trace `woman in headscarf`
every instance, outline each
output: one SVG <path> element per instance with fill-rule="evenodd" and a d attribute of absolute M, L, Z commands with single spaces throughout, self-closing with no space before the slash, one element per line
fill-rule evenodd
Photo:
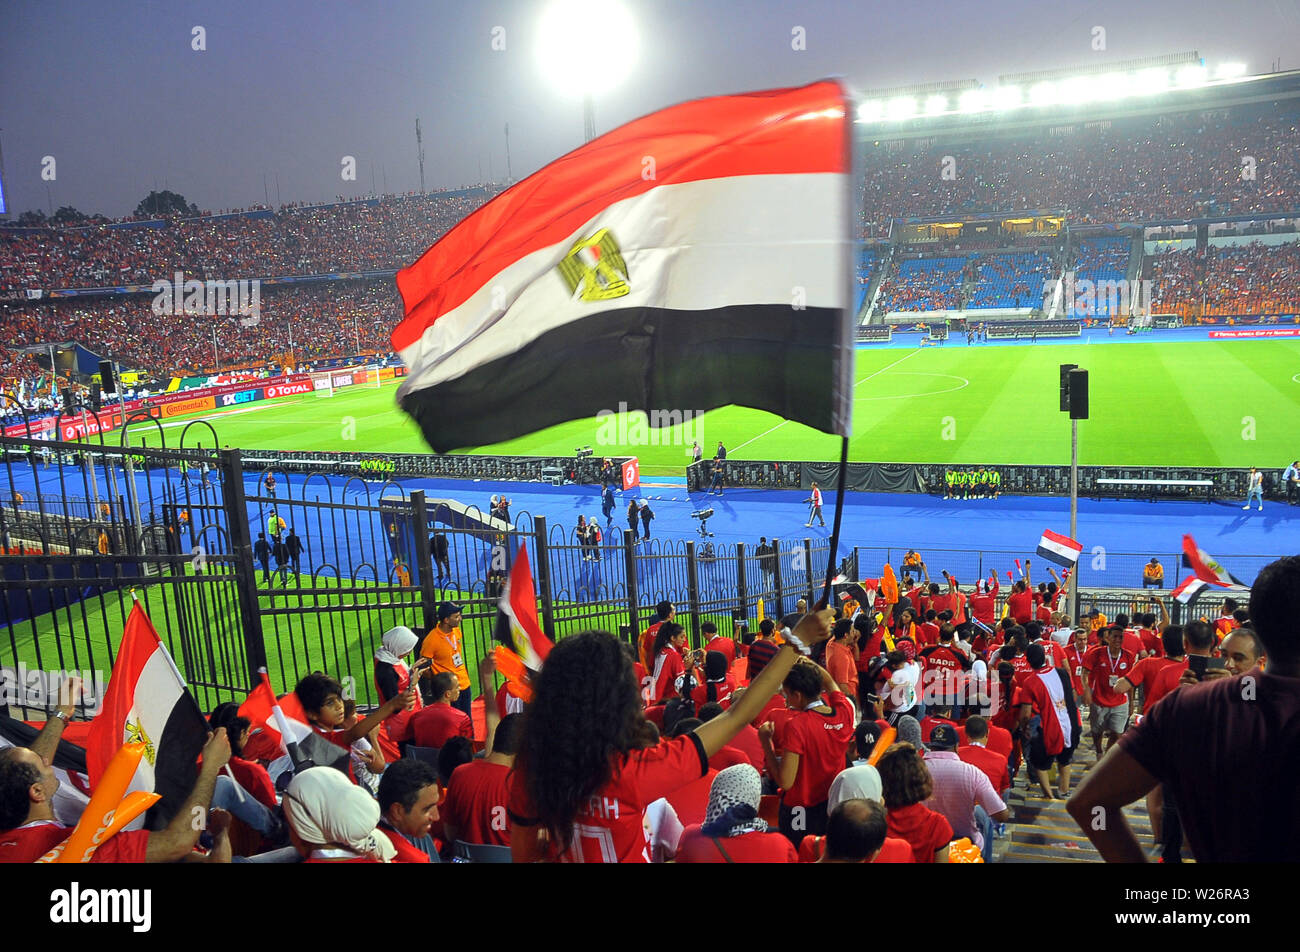
<path fill-rule="evenodd" d="M 419 640 L 412 630 L 405 626 L 397 626 L 388 630 L 382 637 L 381 646 L 374 654 L 374 681 L 381 703 L 406 692 L 419 671 L 431 662 L 424 657 L 416 663 L 414 673 L 404 659 L 417 647 Z M 386 718 L 379 732 L 379 744 L 389 762 L 403 757 L 405 744 L 410 738 L 410 717 L 424 705 L 417 691 L 414 704 L 410 709 L 402 709 Z"/>
<path fill-rule="evenodd" d="M 682 833 L 676 857 L 677 863 L 769 863 L 796 862 L 797 858 L 790 841 L 780 833 L 768 831 L 768 824 L 758 816 L 761 788 L 760 775 L 750 764 L 738 764 L 720 771 L 712 781 L 704 824 L 688 826 Z"/>
<path fill-rule="evenodd" d="M 850 767 L 839 773 L 832 782 L 828 799 L 828 809 L 832 814 L 843 801 L 854 799 L 872 800 L 883 804 L 882 783 L 879 773 L 874 766 L 862 764 Z M 913 863 L 912 847 L 904 840 L 887 836 L 879 852 L 871 862 L 876 863 Z M 800 863 L 814 863 L 819 861 L 824 851 L 825 836 L 808 836 L 801 842 L 798 852 L 798 858 Z"/>
<path fill-rule="evenodd" d="M 288 787 L 283 802 L 291 842 L 307 863 L 342 862 L 360 863 L 391 862 L 397 852 L 388 837 L 375 831 L 381 815 L 379 806 L 375 799 L 348 779 L 347 775 L 331 767 L 311 767 L 296 776 Z"/>
<path fill-rule="evenodd" d="M 737 686 L 729 671 L 726 655 L 719 651 L 710 650 L 706 653 L 704 668 L 704 682 L 693 690 L 692 697 L 697 712 L 705 703 L 716 702 L 725 710 L 730 707 L 732 696 Z"/>

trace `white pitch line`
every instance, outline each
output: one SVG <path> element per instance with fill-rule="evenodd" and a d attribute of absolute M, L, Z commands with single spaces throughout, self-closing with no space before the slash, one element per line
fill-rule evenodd
<path fill-rule="evenodd" d="M 861 379 L 854 384 L 855 389 L 862 384 L 920 352 L 920 347 L 895 361 Z M 734 452 L 765 436 L 789 422 L 788 420 L 784 420 L 765 431 L 735 447 L 728 450 L 729 454 Z"/>

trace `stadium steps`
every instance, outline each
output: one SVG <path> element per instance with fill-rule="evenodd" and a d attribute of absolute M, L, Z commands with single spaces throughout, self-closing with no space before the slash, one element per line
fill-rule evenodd
<path fill-rule="evenodd" d="M 1023 764 L 1005 800 L 1012 814 L 1006 824 L 1006 835 L 995 840 L 994 857 L 996 862 L 1016 863 L 1057 862 L 1101 862 L 1100 855 L 1065 808 L 1066 800 L 1046 800 L 1037 784 L 1028 782 L 1028 765 Z M 1152 830 L 1143 798 L 1123 810 L 1127 823 L 1147 850 L 1152 846 Z M 1075 790 L 1096 761 L 1085 722 L 1085 736 L 1081 747 L 1076 750 L 1071 775 L 1071 791 Z"/>

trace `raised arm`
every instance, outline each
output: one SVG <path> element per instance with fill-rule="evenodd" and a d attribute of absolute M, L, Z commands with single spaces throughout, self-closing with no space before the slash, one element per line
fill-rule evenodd
<path fill-rule="evenodd" d="M 1161 597 L 1157 595 L 1153 597 L 1152 602 L 1159 608 L 1160 618 L 1157 628 L 1158 633 L 1162 635 L 1171 622 L 1171 619 L 1166 605 Z"/>
<path fill-rule="evenodd" d="M 146 862 L 153 863 L 175 862 L 184 859 L 192 851 L 207 823 L 207 813 L 211 803 L 216 778 L 224 765 L 229 761 L 231 750 L 225 728 L 218 728 L 209 738 L 202 751 L 202 762 L 191 793 L 165 829 L 149 834 L 146 847 Z"/>
<path fill-rule="evenodd" d="M 46 765 L 52 765 L 62 733 L 66 724 L 66 719 L 70 719 L 74 714 L 76 701 L 81 695 L 81 680 L 73 676 L 63 683 L 60 690 L 60 703 L 55 710 L 64 717 L 48 716 L 45 725 L 33 741 L 29 749 L 39 756 Z"/>

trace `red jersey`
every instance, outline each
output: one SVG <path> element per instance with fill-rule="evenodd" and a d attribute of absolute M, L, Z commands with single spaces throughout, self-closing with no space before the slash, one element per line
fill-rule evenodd
<path fill-rule="evenodd" d="M 993 585 L 984 594 L 980 594 L 978 591 L 970 596 L 969 600 L 971 615 L 989 628 L 993 628 L 996 623 L 996 598 L 999 591 L 998 583 L 995 578 Z"/>
<path fill-rule="evenodd" d="M 853 654 L 852 648 L 838 641 L 831 641 L 826 645 L 825 663 L 826 669 L 837 683 L 846 687 L 846 693 L 856 698 L 859 680 L 857 664 Z"/>
<path fill-rule="evenodd" d="M 757 731 L 752 724 L 746 724 L 741 730 L 729 743 L 729 746 L 739 750 L 745 754 L 748 760 L 762 775 L 765 771 L 765 758 L 762 746 Z"/>
<path fill-rule="evenodd" d="M 414 714 L 410 720 L 412 740 L 416 746 L 442 748 L 452 737 L 461 736 L 473 740 L 472 723 L 470 717 L 457 708 L 445 703 L 435 703 Z"/>
<path fill-rule="evenodd" d="M 1159 633 L 1151 629 L 1146 628 L 1142 628 L 1138 630 L 1139 637 L 1146 651 L 1156 657 L 1163 658 L 1165 655 L 1163 641 Z"/>
<path fill-rule="evenodd" d="M 650 843 L 642 818 L 646 807 L 651 803 L 704 776 L 709 770 L 703 745 L 695 734 L 690 733 L 646 749 L 636 750 L 614 757 L 612 777 L 579 810 L 572 828 L 572 841 L 562 854 L 557 854 L 558 843 L 547 845 L 547 858 L 570 862 L 650 862 Z M 509 813 L 512 824 L 536 827 L 540 822 L 535 816 L 525 779 L 518 770 L 511 774 Z"/>
<path fill-rule="evenodd" d="M 953 727 L 954 731 L 959 727 L 956 722 L 946 718 L 931 715 L 927 715 L 920 722 L 922 742 L 928 745 L 934 728 L 942 724 Z"/>
<path fill-rule="evenodd" d="M 939 644 L 939 626 L 931 622 L 924 622 L 917 627 L 918 644 L 923 647 Z"/>
<path fill-rule="evenodd" d="M 1137 630 L 1132 628 L 1124 629 L 1122 650 L 1133 654 L 1135 660 L 1147 650 Z"/>
<path fill-rule="evenodd" d="M 1144 706 L 1144 713 L 1152 707 L 1177 687 L 1182 676 L 1188 667 L 1188 662 L 1185 656 L 1181 661 L 1170 661 L 1166 659 L 1167 664 L 1154 675 L 1149 686 L 1147 702 Z"/>
<path fill-rule="evenodd" d="M 716 702 L 720 704 L 724 710 L 730 708 L 732 696 L 737 686 L 733 676 L 729 672 L 724 681 L 714 684 Z M 692 692 L 692 698 L 695 704 L 697 713 L 701 706 L 708 702 L 709 683 L 696 685 Z"/>
<path fill-rule="evenodd" d="M 251 761 L 231 755 L 228 763 L 232 774 L 241 787 L 259 802 L 273 810 L 277 807 L 274 786 L 265 767 L 255 761 Z"/>
<path fill-rule="evenodd" d="M 751 832 L 736 836 L 715 839 L 705 836 L 701 831 L 700 825 L 693 824 L 686 827 L 680 840 L 675 861 L 681 863 L 793 863 L 799 860 L 789 839 L 780 833 L 770 832 L 765 833 Z"/>
<path fill-rule="evenodd" d="M 1046 658 L 1053 668 L 1068 668 L 1069 663 L 1064 647 L 1048 636 L 1037 642 L 1043 647 Z"/>
<path fill-rule="evenodd" d="M 1081 661 L 1084 669 L 1089 672 L 1088 684 L 1092 694 L 1093 702 L 1103 707 L 1113 708 L 1127 703 L 1128 697 L 1115 691 L 1114 687 L 1122 677 L 1128 677 L 1136 660 L 1131 652 L 1121 649 L 1118 656 L 1112 655 L 1108 646 L 1103 644 L 1088 650 Z"/>
<path fill-rule="evenodd" d="M 1078 698 L 1082 698 L 1084 690 L 1084 669 L 1082 661 L 1083 655 L 1073 642 L 1063 649 L 1066 660 L 1065 666 L 1070 673 L 1074 692 Z"/>
<path fill-rule="evenodd" d="M 985 747 L 976 745 L 965 745 L 958 748 L 957 752 L 960 759 L 980 769 L 989 779 L 995 791 L 1000 795 L 1010 787 L 1010 781 L 1007 757 Z"/>
<path fill-rule="evenodd" d="M 1030 705 L 1033 715 L 1039 716 L 1045 753 L 1053 756 L 1061 753 L 1066 747 L 1066 739 L 1060 717 L 1066 715 L 1066 706 L 1063 692 L 1059 702 L 1052 697 L 1046 678 L 1060 679 L 1054 669 L 1046 667 L 1032 673 L 1023 681 L 1018 692 L 1017 703 Z M 1060 690 L 1059 684 L 1051 686 Z"/>
<path fill-rule="evenodd" d="M 1164 657 L 1150 656 L 1137 661 L 1126 677 L 1128 681 L 1136 687 L 1145 684 L 1146 688 L 1142 710 L 1143 715 L 1147 712 L 1155 702 L 1164 695 L 1153 697 L 1153 687 L 1159 673 L 1167 667 L 1181 665 L 1179 676 L 1186 667 L 1185 659 L 1181 662 Z"/>
<path fill-rule="evenodd" d="M 1027 590 L 1022 592 L 1014 592 L 1006 598 L 1010 614 L 1018 624 L 1023 625 L 1028 623 L 1032 618 L 1033 606 L 1033 593 Z"/>
<path fill-rule="evenodd" d="M 497 845 L 509 846 L 510 835 L 506 806 L 509 801 L 511 767 L 476 759 L 457 768 L 453 773 L 440 809 L 445 823 L 455 828 L 459 839 L 472 844 Z"/>
<path fill-rule="evenodd" d="M 1013 743 L 1010 731 L 1002 727 L 989 723 L 989 733 L 986 743 L 986 748 L 1002 757 L 1005 761 L 1010 757 L 1013 747 Z M 958 732 L 960 745 L 965 746 L 971 744 L 963 726 L 958 728 Z"/>
<path fill-rule="evenodd" d="M 888 835 L 907 841 L 911 847 L 914 863 L 933 863 L 936 852 L 947 846 L 953 838 L 952 826 L 944 815 L 930 809 L 922 803 L 887 809 Z"/>
<path fill-rule="evenodd" d="M 781 749 L 800 757 L 795 782 L 784 794 L 783 804 L 788 807 L 801 806 L 815 806 L 826 802 L 831 782 L 846 766 L 845 757 L 848 746 L 854 737 L 854 710 L 845 695 L 838 691 L 827 692 L 825 700 L 832 713 L 823 714 L 811 709 L 792 713 L 781 730 Z"/>
<path fill-rule="evenodd" d="M 907 841 L 887 835 L 880 850 L 871 863 L 914 863 L 912 848 Z M 824 853 L 825 836 L 806 836 L 801 842 L 798 851 L 798 863 L 817 863 Z"/>
<path fill-rule="evenodd" d="M 377 832 L 386 836 L 396 851 L 396 855 L 391 862 L 396 863 L 427 863 L 431 861 L 429 855 L 415 846 L 400 833 L 382 821 L 377 827 Z"/>
<path fill-rule="evenodd" d="M 666 800 L 673 809 L 683 827 L 695 824 L 703 824 L 706 815 L 712 783 L 717 774 L 717 770 L 711 767 L 702 777 L 695 779 L 666 795 Z"/>
<path fill-rule="evenodd" d="M 651 654 L 659 628 L 665 622 L 657 621 L 646 629 L 641 635 L 639 641 L 639 660 L 644 667 L 649 669 L 652 660 Z"/>
<path fill-rule="evenodd" d="M 966 598 L 965 593 L 951 591 L 933 598 L 929 607 L 934 609 L 938 614 L 946 610 L 953 613 L 952 623 L 958 626 L 966 622 L 965 610 Z"/>
<path fill-rule="evenodd" d="M 751 765 L 750 757 L 745 752 L 734 746 L 728 745 L 723 747 L 709 759 L 709 766 L 711 771 L 720 771 L 734 765 Z"/>
<path fill-rule="evenodd" d="M 736 644 L 731 638 L 719 636 L 714 637 L 706 646 L 706 651 L 716 651 L 724 655 L 727 659 L 728 671 L 735 662 Z"/>
<path fill-rule="evenodd" d="M 74 830 L 53 820 L 34 822 L 11 830 L 0 832 L 0 863 L 33 863 L 70 836 Z M 119 832 L 97 848 L 90 861 L 96 863 L 145 863 L 149 831 L 139 830 Z"/>
<path fill-rule="evenodd" d="M 678 696 L 676 679 L 685 672 L 685 666 L 681 654 L 671 645 L 666 645 L 655 659 L 650 676 L 652 680 L 652 701 L 658 701 Z"/>

